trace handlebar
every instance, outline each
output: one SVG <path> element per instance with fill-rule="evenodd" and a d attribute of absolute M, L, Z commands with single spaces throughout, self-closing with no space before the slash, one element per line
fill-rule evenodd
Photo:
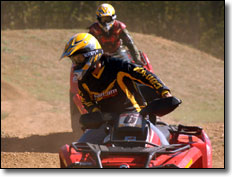
<path fill-rule="evenodd" d="M 161 98 L 153 100 L 152 102 L 148 104 L 145 108 L 141 110 L 140 114 L 144 116 L 151 114 L 151 113 L 161 117 L 171 112 L 177 108 L 182 102 L 181 100 L 173 96 L 171 97 Z"/>

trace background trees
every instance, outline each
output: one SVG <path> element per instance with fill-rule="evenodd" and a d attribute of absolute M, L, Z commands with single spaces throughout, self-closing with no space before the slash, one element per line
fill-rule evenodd
<path fill-rule="evenodd" d="M 221 59 L 224 59 L 224 30 L 225 8 L 225 1 L 104 1 L 111 4 L 115 7 L 115 8 L 118 19 L 125 23 L 129 31 L 157 35 L 172 40 L 187 44 L 211 54 Z M 103 2 L 101 1 L 1 1 L 1 29 L 38 29 L 53 28 L 59 29 L 82 28 L 86 28 L 96 20 L 96 16 L 95 14 L 97 6 Z"/>

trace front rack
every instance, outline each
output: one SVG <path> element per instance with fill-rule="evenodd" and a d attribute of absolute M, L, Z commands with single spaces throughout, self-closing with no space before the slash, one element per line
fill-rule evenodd
<path fill-rule="evenodd" d="M 174 153 L 183 151 L 190 148 L 190 145 L 179 144 L 175 144 L 162 146 L 157 146 L 148 148 L 140 147 L 120 147 L 122 146 L 114 147 L 108 147 L 104 145 L 93 144 L 89 143 L 79 143 L 75 142 L 70 145 L 70 154 L 72 147 L 77 152 L 91 153 L 95 156 L 96 160 L 96 164 L 82 162 L 73 163 L 67 167 L 70 168 L 86 168 L 90 167 L 97 168 L 103 168 L 103 166 L 101 162 L 101 155 L 110 155 L 114 154 L 126 155 L 130 154 L 131 155 L 145 155 L 146 157 L 146 161 L 144 167 L 145 168 L 149 168 L 149 165 L 151 161 L 156 155 L 161 154 L 174 154 Z M 132 143 L 136 142 L 137 143 L 136 141 L 127 141 L 127 143 Z M 158 168 L 166 168 L 166 166 L 158 166 Z M 142 142 L 145 144 L 150 143 L 146 142 Z M 119 142 L 121 141 L 116 141 Z"/>
<path fill-rule="evenodd" d="M 201 127 L 195 126 L 186 126 L 179 124 L 178 126 L 174 125 L 169 125 L 169 129 L 170 127 L 169 131 L 173 134 L 172 143 L 173 143 L 177 142 L 179 135 L 182 135 L 180 134 L 184 135 L 197 136 L 201 136 L 202 134 L 203 129 Z"/>

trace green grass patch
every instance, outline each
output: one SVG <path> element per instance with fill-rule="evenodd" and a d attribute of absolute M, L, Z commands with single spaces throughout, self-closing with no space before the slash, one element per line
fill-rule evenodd
<path fill-rule="evenodd" d="M 3 46 L 1 50 L 3 52 L 8 53 L 12 53 L 13 51 L 14 50 L 6 46 Z"/>
<path fill-rule="evenodd" d="M 9 113 L 5 112 L 1 112 L 1 120 L 2 120 L 6 119 L 9 115 Z"/>
<path fill-rule="evenodd" d="M 6 40 L 2 40 L 1 43 L 5 45 L 9 44 L 8 43 Z"/>
<path fill-rule="evenodd" d="M 19 60 L 23 62 L 27 62 L 28 61 L 30 57 L 28 56 L 18 56 Z"/>
<path fill-rule="evenodd" d="M 183 105 L 185 104 L 182 105 L 173 112 L 173 114 L 174 120 L 187 124 L 207 123 L 211 123 L 224 122 L 224 104 L 220 102 L 222 101 L 211 103 L 204 102 L 200 103 L 197 103 L 192 100 L 191 101 L 189 104 Z"/>

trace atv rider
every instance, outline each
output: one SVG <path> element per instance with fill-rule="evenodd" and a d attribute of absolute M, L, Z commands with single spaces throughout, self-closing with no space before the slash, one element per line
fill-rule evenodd
<path fill-rule="evenodd" d="M 103 49 L 104 53 L 113 56 L 117 56 L 117 58 L 125 59 L 130 61 L 127 54 L 125 50 L 122 46 L 122 42 L 129 50 L 132 56 L 132 57 L 137 64 L 143 65 L 140 60 L 140 55 L 138 50 L 133 41 L 131 36 L 130 36 L 125 24 L 117 20 L 116 19 L 115 9 L 114 9 L 112 5 L 105 3 L 100 5 L 97 9 L 96 14 L 98 22 L 97 22 L 93 24 L 89 27 L 89 33 L 93 35 L 99 42 Z"/>
<path fill-rule="evenodd" d="M 127 30 L 125 25 L 121 22 L 116 20 L 116 16 L 114 8 L 109 4 L 101 4 L 97 9 L 96 14 L 97 18 L 97 22 L 93 24 L 89 27 L 89 33 L 93 35 L 96 39 L 97 38 L 104 51 L 104 53 L 125 60 L 131 61 L 128 56 L 127 52 L 122 45 L 127 46 L 134 61 L 139 65 L 143 65 L 140 60 L 140 56 L 139 52 Z M 71 121 L 71 125 L 73 133 L 77 133 L 79 128 L 77 122 L 77 115 L 83 112 L 76 108 L 75 104 L 73 99 L 77 93 L 73 89 L 70 93 L 70 107 Z M 77 87 L 78 83 L 75 74 L 73 77 L 73 69 L 76 65 L 72 65 L 71 78 L 71 88 Z M 147 97 L 151 98 L 149 94 L 144 94 L 144 98 L 140 96 L 135 95 L 141 104 L 142 104 Z M 143 86 L 144 93 L 149 93 L 149 89 Z M 136 84 L 136 89 L 140 92 L 140 85 Z"/>
<path fill-rule="evenodd" d="M 69 57 L 75 66 L 74 71 L 79 81 L 78 85 L 82 99 L 82 103 L 88 112 L 93 112 L 98 111 L 112 113 L 120 113 L 130 111 L 135 111 L 140 112 L 142 105 L 139 105 L 136 99 L 135 94 L 136 90 L 133 83 L 134 81 L 148 86 L 154 89 L 157 94 L 161 97 L 167 97 L 172 96 L 168 88 L 156 75 L 137 65 L 108 55 L 103 55 L 103 51 L 97 39 L 92 35 L 88 33 L 78 33 L 72 37 L 66 45 L 61 58 L 65 57 Z M 101 143 L 106 135 L 103 126 L 98 129 L 87 130 L 82 136 L 79 141 L 80 142 Z"/>

